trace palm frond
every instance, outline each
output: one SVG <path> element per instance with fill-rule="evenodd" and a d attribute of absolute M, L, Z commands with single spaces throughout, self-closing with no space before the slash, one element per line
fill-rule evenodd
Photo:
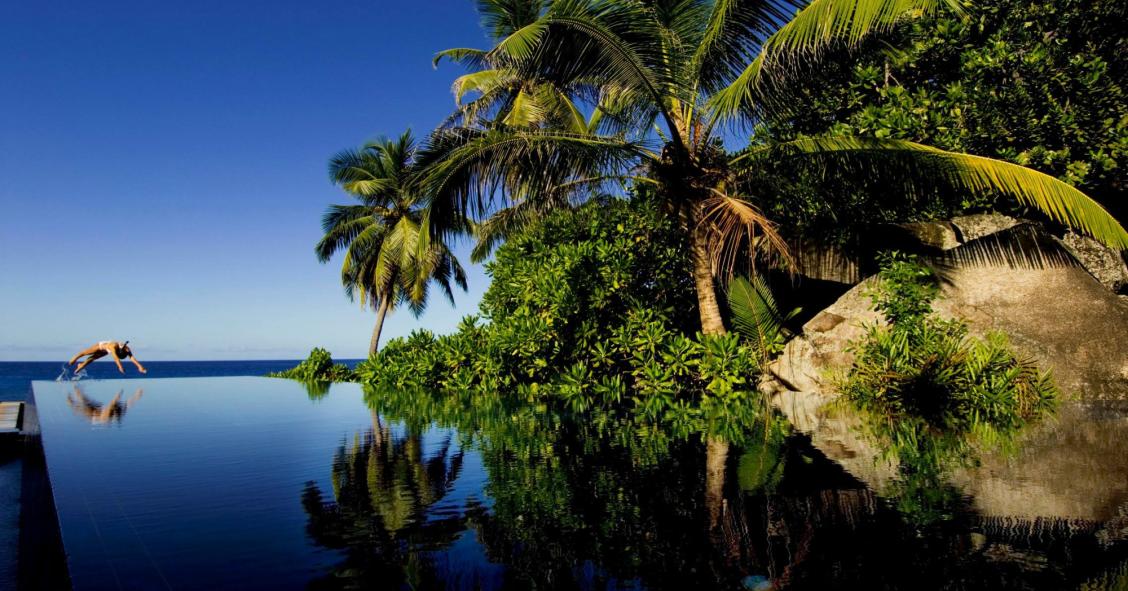
<path fill-rule="evenodd" d="M 997 193 L 1014 198 L 1022 204 L 1040 211 L 1052 220 L 1081 231 L 1113 248 L 1128 251 L 1128 234 L 1120 223 L 1095 201 L 1076 188 L 1046 174 L 1018 165 L 990 158 L 946 151 L 904 140 L 883 140 L 855 137 L 816 137 L 767 146 L 751 150 L 733 161 L 741 166 L 752 165 L 760 158 L 801 158 L 814 159 L 821 164 L 836 166 L 840 171 L 869 176 L 876 179 L 887 179 L 890 184 L 909 192 L 927 189 L 938 184 L 979 195 Z"/>
<path fill-rule="evenodd" d="M 519 91 L 514 98 L 508 112 L 502 122 L 506 125 L 514 127 L 531 127 L 545 120 L 547 112 L 534 95 L 524 91 Z"/>
<path fill-rule="evenodd" d="M 668 126 L 675 126 L 668 97 L 671 88 L 688 98 L 689 92 L 677 83 L 676 68 L 672 67 L 668 37 L 655 19 L 655 10 L 641 2 L 596 2 L 571 0 L 554 2 L 545 15 L 532 24 L 506 38 L 491 53 L 492 59 L 513 68 L 521 79 L 548 83 L 572 93 L 586 94 L 585 100 L 597 99 L 602 89 L 614 88 L 625 97 L 633 97 L 635 105 L 622 113 L 640 114 L 641 118 L 662 117 Z"/>
<path fill-rule="evenodd" d="M 742 253 L 746 255 L 749 271 L 753 270 L 757 258 L 763 256 L 771 260 L 777 260 L 790 269 L 794 269 L 794 261 L 787 245 L 778 232 L 776 226 L 762 212 L 749 202 L 717 191 L 701 203 L 701 214 L 697 224 L 706 230 L 706 247 L 711 256 L 714 272 L 723 279 L 731 279 Z"/>
<path fill-rule="evenodd" d="M 765 41 L 802 8 L 808 4 L 805 0 L 714 0 L 708 20 L 691 62 L 691 73 L 706 92 L 715 92 L 731 82 L 761 50 Z"/>
<path fill-rule="evenodd" d="M 475 70 L 485 68 L 487 63 L 487 51 L 473 48 L 450 48 L 436 53 L 432 61 L 432 66 L 437 68 L 443 59 L 447 59 L 454 62 Z"/>
<path fill-rule="evenodd" d="M 477 7 L 483 28 L 495 39 L 501 39 L 510 35 L 537 20 L 549 4 L 549 0 L 478 0 Z"/>
<path fill-rule="evenodd" d="M 459 76 L 452 84 L 451 90 L 457 105 L 462 106 L 464 97 L 469 93 L 476 92 L 485 95 L 498 90 L 508 90 L 514 88 L 518 82 L 511 72 L 499 69 L 486 69 Z"/>
<path fill-rule="evenodd" d="M 498 202 L 508 196 L 546 194 L 554 187 L 569 180 L 625 171 L 646 153 L 639 146 L 617 138 L 541 130 L 514 130 L 510 129 L 478 130 L 461 128 L 437 131 L 420 154 L 421 184 L 430 198 L 427 224 L 446 226 L 452 216 L 461 215 L 482 218 L 492 214 Z"/>
<path fill-rule="evenodd" d="M 959 0 L 812 0 L 790 20 L 764 41 L 760 51 L 728 85 L 711 96 L 708 100 L 715 118 L 733 119 L 748 109 L 756 107 L 757 100 L 770 103 L 774 98 L 772 92 L 785 86 L 778 80 L 773 83 L 764 79 L 764 73 L 783 78 L 792 73 L 799 64 L 815 61 L 829 48 L 837 46 L 855 46 L 870 35 L 887 32 L 907 19 L 921 16 L 943 7 L 961 13 L 963 9 Z"/>
<path fill-rule="evenodd" d="M 331 205 L 322 218 L 322 227 L 325 234 L 316 246 L 315 251 L 320 262 L 325 263 L 338 251 L 344 248 L 355 239 L 362 231 L 371 226 L 379 223 L 372 214 L 370 208 L 363 206 L 353 206 Z"/>
<path fill-rule="evenodd" d="M 734 278 L 730 283 L 728 289 L 728 303 L 733 325 L 737 332 L 758 345 L 761 351 L 765 351 L 780 340 L 784 332 L 784 324 L 800 312 L 798 307 L 785 314 L 780 311 L 772 291 L 762 276 L 753 275 L 751 280 L 743 276 Z"/>

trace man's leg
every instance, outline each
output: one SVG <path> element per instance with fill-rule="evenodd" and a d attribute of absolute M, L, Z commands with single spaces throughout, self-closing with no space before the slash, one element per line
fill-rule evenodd
<path fill-rule="evenodd" d="M 74 371 L 75 375 L 80 372 L 88 365 L 92 362 L 106 355 L 104 351 L 98 350 L 89 354 L 88 358 L 81 363 Z"/>
<path fill-rule="evenodd" d="M 97 351 L 101 351 L 97 344 L 81 351 L 74 356 L 68 363 L 68 365 L 74 365 L 78 359 L 84 356 L 89 355 Z"/>

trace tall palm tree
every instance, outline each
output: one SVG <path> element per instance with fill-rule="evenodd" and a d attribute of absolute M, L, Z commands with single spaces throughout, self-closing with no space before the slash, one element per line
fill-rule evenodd
<path fill-rule="evenodd" d="M 411 132 L 407 131 L 395 140 L 383 138 L 357 149 L 344 150 L 329 160 L 330 179 L 361 203 L 352 205 L 331 205 L 323 216 L 322 225 L 325 234 L 314 250 L 323 264 L 337 252 L 344 251 L 341 280 L 348 297 L 376 310 L 377 318 L 370 342 L 370 355 L 377 351 L 386 313 L 404 303 L 417 316 L 427 305 L 430 282 L 435 282 L 453 304 L 452 282 L 466 290 L 466 272 L 442 240 L 426 240 L 426 245 L 421 246 L 424 199 L 413 170 L 416 148 Z M 450 236 L 470 229 L 460 215 L 449 217 L 451 225 L 445 229 Z"/>
<path fill-rule="evenodd" d="M 519 7 L 520 19 L 485 19 L 499 41 L 488 51 L 457 49 L 439 54 L 474 67 L 475 84 L 456 83 L 456 93 L 475 89 L 481 96 L 434 133 L 417 160 L 429 199 L 424 242 L 445 235 L 442 226 L 465 215 L 484 218 L 522 200 L 559 200 L 561 189 L 579 196 L 604 182 L 629 180 L 650 185 L 669 211 L 682 223 L 689 241 L 702 330 L 706 334 L 726 333 L 717 297 L 717 281 L 746 250 L 788 257 L 786 245 L 755 203 L 775 188 L 771 171 L 790 163 L 866 176 L 887 190 L 892 186 L 911 197 L 941 188 L 967 192 L 1004 194 L 1044 212 L 1049 218 L 1081 230 L 1115 248 L 1128 249 L 1128 232 L 1094 201 L 1076 189 L 1045 174 L 994 159 L 944 151 L 910 142 L 843 137 L 818 137 L 759 145 L 736 154 L 723 149 L 726 131 L 755 123 L 788 99 L 788 83 L 825 52 L 855 45 L 871 34 L 886 31 L 913 16 L 940 9 L 961 10 L 959 0 L 557 0 L 550 2 L 496 0 L 479 5 Z M 595 126 L 582 132 L 552 116 L 537 97 L 553 94 L 569 99 L 576 113 L 602 113 Z"/>

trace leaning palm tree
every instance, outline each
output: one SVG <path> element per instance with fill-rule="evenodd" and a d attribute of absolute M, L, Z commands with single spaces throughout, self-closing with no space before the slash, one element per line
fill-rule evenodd
<path fill-rule="evenodd" d="M 912 196 L 938 189 L 1005 195 L 1119 249 L 1128 249 L 1128 232 L 1090 197 L 1048 175 L 998 160 L 940 150 L 911 142 L 833 136 L 765 143 L 735 154 L 723 148 L 730 131 L 758 122 L 788 100 L 788 83 L 826 52 L 854 46 L 871 34 L 886 31 L 913 17 L 935 10 L 962 10 L 958 0 L 556 0 L 549 3 L 525 2 L 535 13 L 522 12 L 523 20 L 499 21 L 497 45 L 488 51 L 457 49 L 441 54 L 471 65 L 484 83 L 473 87 L 483 104 L 464 109 L 433 134 L 418 160 L 429 201 L 422 247 L 445 235 L 443 226 L 466 215 L 483 218 L 524 200 L 560 200 L 560 192 L 596 194 L 600 183 L 628 181 L 648 185 L 687 233 L 703 333 L 726 333 L 717 295 L 717 284 L 747 252 L 774 255 L 788 262 L 786 244 L 756 204 L 775 189 L 771 171 L 816 164 L 814 169 L 859 175 Z M 595 128 L 581 132 L 551 117 L 511 116 L 514 109 L 549 94 L 548 88 L 571 101 L 576 112 L 603 113 Z M 554 110 L 524 108 L 534 115 Z"/>
<path fill-rule="evenodd" d="M 407 305 L 414 314 L 421 314 L 427 303 L 430 283 L 435 282 L 453 304 L 452 282 L 466 290 L 465 271 L 443 241 L 427 240 L 425 247 L 420 248 L 424 199 L 414 176 L 415 143 L 409 130 L 395 140 L 383 139 L 368 144 L 357 150 L 345 150 L 334 156 L 329 163 L 330 178 L 361 203 L 353 205 L 330 205 L 322 219 L 324 235 L 315 248 L 319 261 L 326 262 L 337 252 L 345 251 L 341 272 L 341 281 L 349 298 L 375 310 L 377 318 L 369 346 L 370 355 L 377 352 L 383 324 L 387 313 L 398 305 Z M 448 230 L 451 234 L 468 231 L 468 226 L 455 215 Z"/>

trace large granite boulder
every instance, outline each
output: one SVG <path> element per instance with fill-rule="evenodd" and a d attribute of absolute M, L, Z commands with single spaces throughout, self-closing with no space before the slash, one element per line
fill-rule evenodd
<path fill-rule="evenodd" d="M 943 317 L 966 319 L 974 335 L 997 331 L 1007 334 L 1015 348 L 1052 372 L 1063 393 L 1085 400 L 1128 399 L 1128 304 L 1106 288 L 1036 226 L 1017 225 L 948 250 L 930 259 L 941 280 L 941 293 L 932 308 Z M 882 321 L 871 308 L 872 278 L 863 281 L 809 321 L 801 333 L 787 345 L 782 355 L 768 367 L 774 382 L 764 385 L 770 391 L 812 392 L 832 398 L 834 373 L 846 370 L 854 360 L 848 345 L 862 337 L 865 325 Z"/>
<path fill-rule="evenodd" d="M 985 449 L 978 463 L 949 475 L 947 480 L 966 494 L 984 521 L 982 526 L 1046 527 L 1087 530 L 1106 542 L 1128 539 L 1128 369 L 1128 302 L 1104 287 L 1053 239 L 1034 226 L 1018 223 L 961 244 L 929 259 L 939 275 L 941 292 L 932 307 L 940 316 L 965 319 L 974 335 L 995 331 L 1006 333 L 1015 349 L 1050 370 L 1067 399 L 1057 416 L 1028 429 L 1014 453 Z M 770 365 L 762 386 L 776 407 L 826 455 L 882 495 L 899 477 L 897 460 L 884 451 L 883 444 L 868 437 L 859 417 L 845 403 L 835 403 L 835 377 L 848 370 L 853 360 L 849 345 L 864 336 L 865 326 L 882 322 L 868 297 L 874 278 L 861 282 L 805 324 L 801 334 L 788 343 L 782 355 Z M 977 235 L 972 224 L 963 235 Z"/>
<path fill-rule="evenodd" d="M 1092 238 L 1070 231 L 1065 234 L 1060 241 L 1064 248 L 1086 268 L 1101 284 L 1115 292 L 1128 295 L 1128 269 L 1122 256 L 1117 252 Z"/>

